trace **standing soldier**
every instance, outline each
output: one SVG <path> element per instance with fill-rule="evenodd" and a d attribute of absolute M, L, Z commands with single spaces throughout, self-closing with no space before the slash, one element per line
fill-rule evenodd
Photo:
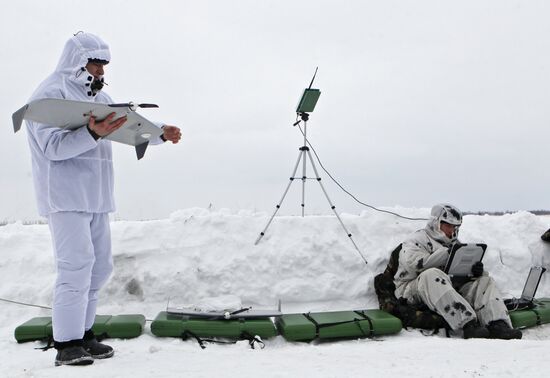
<path fill-rule="evenodd" d="M 28 138 L 32 155 L 32 169 L 39 213 L 47 218 L 52 238 L 57 272 L 53 304 L 53 330 L 54 346 L 57 350 L 55 365 L 85 365 L 93 363 L 93 359 L 109 358 L 115 354 L 113 348 L 97 341 L 91 329 L 95 318 L 99 290 L 105 284 L 113 269 L 112 264 L 109 213 L 115 210 L 113 191 L 113 171 L 111 142 L 102 138 L 122 126 L 127 118 L 114 119 L 113 113 L 100 122 L 91 116 L 88 125 L 71 131 L 62 129 L 57 126 L 27 121 Z M 113 103 L 112 99 L 102 90 L 104 85 L 104 69 L 111 59 L 108 45 L 100 38 L 92 34 L 79 32 L 67 41 L 55 71 L 40 84 L 29 101 L 45 98 L 67 99 L 103 103 Z M 178 127 L 160 124 L 164 131 L 157 143 L 168 140 L 176 144 L 182 136 Z"/>

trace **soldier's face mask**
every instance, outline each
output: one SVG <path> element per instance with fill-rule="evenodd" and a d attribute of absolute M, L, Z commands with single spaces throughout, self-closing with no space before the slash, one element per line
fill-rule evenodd
<path fill-rule="evenodd" d="M 103 77 L 104 73 L 104 66 L 110 62 L 102 60 L 96 59 L 90 59 L 86 65 L 86 70 L 89 75 L 87 79 L 90 80 L 89 87 L 91 91 L 91 95 L 95 96 L 103 87 L 105 85 Z"/>
<path fill-rule="evenodd" d="M 98 93 L 97 92 L 103 88 L 104 84 L 104 80 L 102 77 L 98 79 L 94 79 L 91 84 L 90 87 L 94 95 Z"/>
<path fill-rule="evenodd" d="M 443 233 L 449 238 L 453 240 L 457 238 L 460 225 L 455 225 L 447 223 L 441 220 L 440 224 L 440 228 Z"/>

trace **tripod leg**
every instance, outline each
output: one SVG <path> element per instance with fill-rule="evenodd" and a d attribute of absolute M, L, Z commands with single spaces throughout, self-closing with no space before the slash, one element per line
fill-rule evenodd
<path fill-rule="evenodd" d="M 305 160 L 305 156 L 303 156 L 303 153 L 300 149 L 299 155 L 294 168 L 288 184 L 280 200 L 276 206 L 274 213 L 272 215 L 269 220 L 267 224 L 256 240 L 254 244 L 257 245 L 267 230 L 281 206 L 283 201 L 286 196 L 295 177 L 300 161 L 303 157 L 304 162 Z"/>
<path fill-rule="evenodd" d="M 302 211 L 301 209 L 302 217 L 306 216 L 305 215 L 305 188 L 307 176 L 306 175 L 306 158 L 305 154 L 307 150 L 302 147 L 300 150 L 303 155 L 302 178 L 301 177 L 302 183 L 302 200 L 301 205 Z"/>
<path fill-rule="evenodd" d="M 355 248 L 362 258 L 366 264 L 368 264 L 366 259 L 359 249 L 352 237 L 352 235 L 347 229 L 339 215 L 336 211 L 336 209 L 328 195 L 328 194 L 321 181 L 321 177 L 319 175 L 313 159 L 311 153 L 308 148 L 307 153 L 310 161 L 317 180 L 330 206 L 335 215 Z"/>

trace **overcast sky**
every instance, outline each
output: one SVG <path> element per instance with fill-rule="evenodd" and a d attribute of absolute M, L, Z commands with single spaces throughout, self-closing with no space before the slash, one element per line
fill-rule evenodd
<path fill-rule="evenodd" d="M 316 66 L 320 67 L 314 86 L 323 92 L 308 124 L 308 135 L 324 165 L 353 195 L 374 206 L 428 207 L 437 202 L 450 202 L 465 210 L 550 209 L 550 1 L 477 0 L 473 1 L 332 1 L 314 0 L 262 1 L 258 0 L 212 1 L 118 1 L 20 0 L 3 3 L 0 27 L 2 87 L 0 93 L 2 181 L 0 188 L 0 220 L 37 218 L 26 132 L 13 134 L 10 115 L 24 104 L 38 84 L 54 69 L 66 40 L 79 29 L 98 34 L 110 45 L 113 59 L 106 69 L 107 92 L 117 101 L 155 102 L 161 109 L 140 111 L 145 117 L 181 126 L 183 134 L 182 144 L 151 147 L 142 161 L 136 161 L 132 147 L 114 144 L 117 217 L 125 219 L 161 218 L 180 208 L 207 207 L 271 211 L 280 199 L 297 158 L 302 139 L 299 129 L 293 126 L 296 105 Z M 340 212 L 359 213 L 363 208 L 340 191 L 320 169 L 327 191 Z M 306 212 L 314 214 L 331 212 L 316 181 L 306 182 Z M 282 214 L 299 214 L 300 182 L 295 182 L 283 205 Z M 308 177 L 314 173 L 308 165 Z"/>

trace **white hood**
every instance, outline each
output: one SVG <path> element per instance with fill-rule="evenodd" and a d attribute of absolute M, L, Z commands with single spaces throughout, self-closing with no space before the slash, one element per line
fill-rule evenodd
<path fill-rule="evenodd" d="M 108 45 L 99 37 L 89 33 L 84 33 L 82 32 L 69 39 L 66 43 L 59 61 L 55 70 L 58 73 L 71 77 L 75 77 L 86 65 L 89 59 L 97 59 L 109 62 L 111 59 L 110 51 Z"/>
<path fill-rule="evenodd" d="M 40 84 L 31 97 L 27 102 L 43 98 L 61 98 L 85 101 L 92 101 L 106 103 L 111 102 L 109 96 L 96 96 L 102 91 L 97 91 L 93 92 L 90 87 L 94 77 L 87 72 L 85 67 L 89 59 L 98 59 L 106 61 L 110 61 L 111 57 L 108 45 L 102 39 L 95 35 L 82 32 L 69 39 L 66 43 L 58 63 L 54 72 L 50 75 Z"/>

